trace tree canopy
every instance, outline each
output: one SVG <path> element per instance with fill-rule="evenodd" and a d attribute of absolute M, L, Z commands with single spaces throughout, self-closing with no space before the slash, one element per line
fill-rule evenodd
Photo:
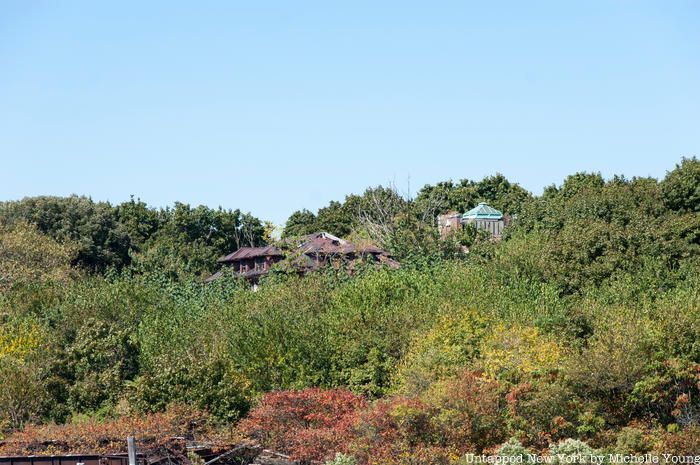
<path fill-rule="evenodd" d="M 221 279 L 207 284 L 201 279 L 217 268 L 216 258 L 243 246 L 273 241 L 270 224 L 242 211 L 177 203 L 169 208 L 152 208 L 137 198 L 115 206 L 83 197 L 40 197 L 0 203 L 0 434 L 31 438 L 36 424 L 57 425 L 79 438 L 82 417 L 114 427 L 114 419 L 159 418 L 183 405 L 206 412 L 213 425 L 259 441 L 302 460 L 360 464 L 447 463 L 466 453 L 499 453 L 595 451 L 696 453 L 700 434 L 700 162 L 685 158 L 661 180 L 576 172 L 536 197 L 499 175 L 476 181 L 448 181 L 425 187 L 412 199 L 390 186 L 374 187 L 312 212 L 303 209 L 290 216 L 283 233 L 286 238 L 320 230 L 387 248 L 401 263 L 401 268 L 359 267 L 349 272 L 331 267 L 309 274 L 282 273 L 262 279 L 254 293 L 243 280 Z M 471 229 L 441 238 L 435 224 L 435 215 L 451 210 L 463 211 L 483 200 L 511 215 L 500 241 Z"/>
<path fill-rule="evenodd" d="M 262 222 L 251 214 L 235 210 L 214 209 L 203 206 L 195 207 L 177 202 L 173 208 L 151 209 L 141 200 L 133 199 L 115 206 L 105 202 L 95 202 L 87 197 L 71 196 L 67 197 L 32 197 L 0 203 L 0 224 L 10 225 L 23 222 L 34 225 L 41 232 L 60 242 L 70 241 L 77 246 L 77 252 L 73 260 L 74 265 L 90 272 L 104 272 L 110 269 L 120 270 L 133 264 L 143 267 L 162 267 L 173 270 L 183 270 L 197 274 L 207 273 L 214 268 L 216 259 L 244 245 L 260 245 L 264 243 L 264 228 Z"/>

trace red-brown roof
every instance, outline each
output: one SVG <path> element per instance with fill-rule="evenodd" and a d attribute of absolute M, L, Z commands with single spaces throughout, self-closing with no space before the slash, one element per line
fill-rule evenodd
<path fill-rule="evenodd" d="M 274 256 L 283 257 L 283 252 L 274 246 L 266 246 L 264 247 L 242 247 L 230 254 L 218 259 L 218 263 L 225 263 L 243 260 L 252 258 L 268 256 Z"/>
<path fill-rule="evenodd" d="M 287 241 L 287 245 L 301 253 L 293 265 L 301 273 L 317 269 L 333 256 L 352 262 L 359 258 L 366 258 L 370 255 L 380 263 L 396 269 L 400 266 L 388 253 L 380 248 L 370 244 L 357 245 L 335 236 L 326 232 L 318 232 Z M 258 257 L 285 257 L 285 253 L 277 247 L 271 245 L 263 247 L 243 247 L 230 254 L 219 259 L 218 263 L 232 263 L 246 259 L 250 259 Z M 258 277 L 268 273 L 268 269 L 263 270 L 250 270 L 244 273 L 237 273 L 240 275 L 250 279 Z M 217 273 L 206 280 L 208 281 L 220 278 L 223 273 Z"/>
<path fill-rule="evenodd" d="M 328 233 L 324 232 L 318 232 L 302 237 L 303 241 L 299 247 L 304 254 L 311 253 L 337 254 L 346 255 L 355 253 L 360 254 L 385 254 L 386 252 L 376 246 L 370 245 L 363 245 L 359 246 Z"/>

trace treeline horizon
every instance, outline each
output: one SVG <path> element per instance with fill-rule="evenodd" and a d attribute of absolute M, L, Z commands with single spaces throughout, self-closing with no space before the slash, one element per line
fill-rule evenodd
<path fill-rule="evenodd" d="M 177 204 L 171 209 L 152 209 L 139 199 L 113 205 L 78 197 L 36 197 L 0 203 L 0 435 L 31 437 L 37 424 L 71 424 L 77 437 L 83 421 L 102 422 L 169 411 L 183 404 L 203 411 L 214 425 L 298 457 L 305 463 L 331 461 L 336 451 L 346 454 L 340 463 L 377 464 L 422 463 L 451 464 L 462 454 L 527 449 L 537 451 L 569 449 L 637 453 L 653 451 L 695 453 L 700 444 L 700 160 L 681 159 L 663 178 L 605 178 L 595 173 L 576 173 L 536 197 L 498 174 L 478 181 L 443 182 L 425 187 L 408 200 L 390 186 L 371 188 L 313 212 L 297 211 L 286 221 L 283 238 L 321 230 L 355 241 L 370 241 L 390 252 L 402 265 L 400 269 L 362 267 L 351 275 L 331 268 L 302 277 L 275 272 L 262 280 L 256 293 L 236 278 L 204 284 L 201 279 L 216 269 L 216 259 L 242 245 L 260 245 L 274 241 L 270 225 L 249 213 Z M 434 216 L 449 210 L 464 211 L 482 200 L 515 218 L 499 242 L 471 228 L 440 238 Z"/>
<path fill-rule="evenodd" d="M 664 182 L 651 177 L 635 177 L 628 179 L 623 175 L 615 175 L 606 181 L 599 172 L 578 172 L 564 179 L 560 185 L 552 184 L 544 188 L 542 195 L 536 196 L 499 173 L 476 181 L 465 179 L 457 181 L 449 180 L 423 186 L 412 198 L 400 193 L 393 185 L 369 187 L 361 194 L 348 194 L 343 201 L 333 200 L 315 212 L 305 209 L 294 211 L 282 226 L 239 209 L 214 208 L 203 205 L 195 206 L 177 200 L 172 206 L 158 207 L 149 206 L 144 200 L 131 196 L 130 200 L 113 204 L 108 201 L 94 201 L 90 196 L 75 194 L 68 196 L 41 195 L 0 201 L 0 217 L 4 226 L 18 222 L 26 222 L 37 227 L 39 231 L 60 242 L 79 242 L 77 255 L 73 259 L 73 265 L 85 271 L 103 273 L 109 269 L 117 270 L 134 265 L 149 267 L 152 260 L 141 256 L 135 262 L 133 257 L 148 249 L 154 254 L 171 253 L 174 247 L 189 249 L 178 258 L 177 268 L 200 274 L 214 272 L 216 259 L 241 247 L 266 245 L 288 237 L 323 231 L 345 238 L 382 242 L 387 239 L 376 231 L 368 231 L 363 226 L 372 221 L 384 222 L 388 216 L 395 217 L 400 210 L 418 217 L 421 223 L 436 226 L 437 215 L 451 211 L 464 212 L 484 201 L 508 215 L 517 215 L 536 200 L 544 198 L 562 190 L 568 190 L 580 180 L 602 185 L 609 181 L 638 183 L 643 182 Z M 694 157 L 689 159 L 683 158 L 681 163 L 696 161 Z"/>

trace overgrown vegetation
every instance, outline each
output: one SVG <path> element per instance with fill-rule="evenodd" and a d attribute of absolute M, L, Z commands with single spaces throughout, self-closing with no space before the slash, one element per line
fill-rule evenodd
<path fill-rule="evenodd" d="M 142 412 L 162 412 L 182 403 L 208 413 L 219 426 L 240 426 L 241 431 L 300 459 L 359 463 L 453 463 L 465 453 L 594 449 L 603 451 L 697 453 L 700 418 L 700 161 L 686 158 L 662 180 L 616 177 L 608 181 L 596 174 L 575 174 L 537 198 L 501 177 L 427 186 L 413 199 L 404 199 L 391 189 L 373 189 L 317 212 L 293 214 L 284 231 L 288 236 L 325 228 L 332 233 L 375 241 L 402 261 L 401 270 L 369 268 L 352 276 L 331 271 L 306 276 L 274 275 L 252 293 L 244 283 L 222 280 L 204 286 L 200 278 L 215 269 L 215 258 L 244 244 L 261 244 L 272 239 L 262 222 L 248 214 L 177 204 L 174 209 L 154 210 L 136 200 L 115 207 L 80 197 L 28 199 L 0 204 L 0 431 L 10 434 L 31 424 L 105 422 Z M 449 209 L 462 210 L 483 199 L 517 217 L 499 243 L 476 234 L 440 239 L 433 223 L 434 215 Z"/>

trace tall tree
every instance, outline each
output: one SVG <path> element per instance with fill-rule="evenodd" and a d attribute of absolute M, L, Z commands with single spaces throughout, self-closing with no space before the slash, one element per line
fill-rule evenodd
<path fill-rule="evenodd" d="M 523 210 L 525 205 L 533 199 L 532 194 L 516 183 L 512 183 L 498 172 L 496 175 L 485 177 L 479 182 L 463 179 L 456 183 L 452 181 L 441 182 L 434 185 L 426 185 L 419 191 L 415 200 L 421 209 L 430 209 L 437 214 L 451 211 L 464 212 L 474 207 L 480 202 L 485 202 L 507 214 L 516 214 Z"/>
<path fill-rule="evenodd" d="M 318 230 L 325 231 L 340 237 L 346 236 L 352 231 L 353 223 L 353 219 L 348 213 L 343 204 L 337 201 L 331 201 L 328 206 L 319 209 L 317 216 L 316 227 Z"/>
<path fill-rule="evenodd" d="M 676 165 L 675 169 L 669 172 L 661 184 L 665 203 L 667 207 L 673 210 L 684 212 L 700 212 L 700 161 L 694 157 L 692 158 L 684 158 L 681 163 Z"/>
<path fill-rule="evenodd" d="M 312 233 L 317 230 L 317 219 L 315 214 L 306 209 L 302 209 L 291 214 L 286 223 L 282 234 L 282 238 L 285 238 L 304 235 Z"/>
<path fill-rule="evenodd" d="M 36 225 L 40 231 L 60 241 L 74 241 L 79 245 L 75 263 L 85 269 L 92 271 L 103 271 L 110 267 L 122 267 L 130 263 L 129 251 L 131 247 L 131 239 L 126 229 L 118 220 L 115 209 L 108 202 L 94 202 L 91 198 L 72 195 L 68 197 L 55 197 L 47 196 L 26 198 L 21 200 L 0 203 L 0 223 L 11 224 L 17 221 L 25 221 Z"/>
<path fill-rule="evenodd" d="M 49 281 L 66 281 L 76 274 L 70 263 L 78 251 L 75 243 L 60 243 L 48 236 L 39 232 L 36 227 L 24 222 L 18 222 L 11 226 L 0 225 L 0 290 L 9 288 L 16 284 Z"/>

